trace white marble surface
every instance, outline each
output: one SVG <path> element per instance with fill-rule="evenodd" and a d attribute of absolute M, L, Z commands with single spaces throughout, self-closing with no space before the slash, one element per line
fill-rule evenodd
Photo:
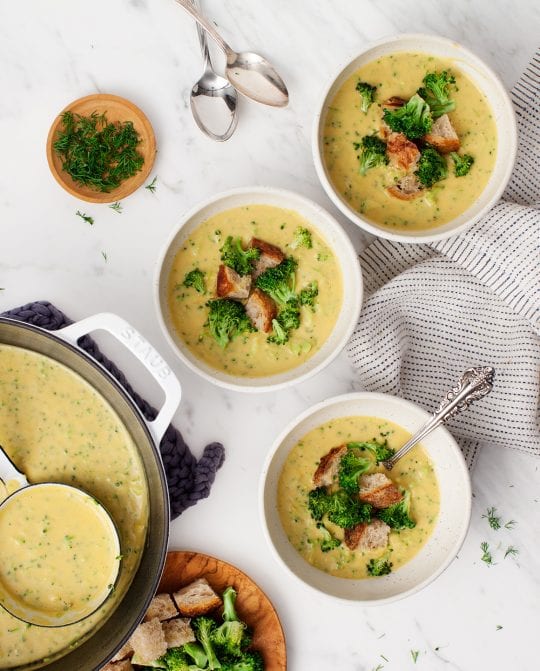
<path fill-rule="evenodd" d="M 171 546 L 208 552 L 237 564 L 259 582 L 278 608 L 287 637 L 290 668 L 294 671 L 354 671 L 424 669 L 531 671 L 539 666 L 536 648 L 540 599 L 540 563 L 537 550 L 540 487 L 539 462 L 507 450 L 482 453 L 473 476 L 475 496 L 471 529 L 460 556 L 435 583 L 414 597 L 390 606 L 368 609 L 332 602 L 304 589 L 275 563 L 264 541 L 257 509 L 258 477 L 266 452 L 279 429 L 300 411 L 323 398 L 355 389 L 354 375 L 344 354 L 314 380 L 281 394 L 247 396 L 222 391 L 197 378 L 176 361 L 157 328 L 151 286 L 156 256 L 182 212 L 216 191 L 254 183 L 290 188 L 315 199 L 344 221 L 331 206 L 316 179 L 310 152 L 311 119 L 327 77 L 370 40 L 399 31 L 440 33 L 463 42 L 485 59 L 511 88 L 535 48 L 540 26 L 540 6 L 532 0 L 509 4 L 501 0 L 456 0 L 450 4 L 430 1 L 286 0 L 203 0 L 207 11 L 235 47 L 256 49 L 272 59 L 290 86 L 291 106 L 278 112 L 242 101 L 240 126 L 234 138 L 220 146 L 200 135 L 189 114 L 188 92 L 200 73 L 200 57 L 193 23 L 172 0 L 109 0 L 8 3 L 0 2 L 0 131 L 2 155 L 0 189 L 0 310 L 47 297 L 75 319 L 103 310 L 117 312 L 129 320 L 163 352 L 184 384 L 184 400 L 176 420 L 196 453 L 208 441 L 221 438 L 227 447 L 227 460 L 216 481 L 211 497 L 188 511 L 173 524 Z M 44 150 L 47 131 L 55 114 L 71 100 L 95 92 L 111 92 L 130 98 L 144 109 L 155 127 L 159 151 L 153 174 L 158 175 L 156 195 L 142 189 L 124 202 L 122 215 L 106 207 L 80 203 L 59 188 L 48 171 Z M 518 520 L 514 531 L 491 531 L 481 514 L 494 504 L 506 519 Z M 481 563 L 479 543 L 485 539 L 502 547 L 492 568 Z M 142 391 L 155 399 L 154 390 L 130 360 L 119 357 Z M 517 560 L 501 558 L 508 543 L 520 548 Z M 92 227 L 74 215 L 78 208 L 95 217 Z M 345 224 L 359 247 L 363 236 Z M 420 650 L 416 666 L 409 651 Z"/>

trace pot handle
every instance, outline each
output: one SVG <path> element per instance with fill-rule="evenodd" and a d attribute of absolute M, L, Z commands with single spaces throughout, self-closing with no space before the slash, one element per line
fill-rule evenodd
<path fill-rule="evenodd" d="M 179 405 L 181 398 L 181 385 L 177 378 L 160 355 L 154 348 L 138 331 L 122 318 L 112 313 L 99 313 L 83 319 L 59 330 L 54 333 L 76 347 L 78 340 L 93 331 L 104 330 L 112 335 L 138 359 L 162 389 L 165 395 L 164 403 L 155 419 L 151 421 L 145 420 L 151 434 L 158 446 Z"/>

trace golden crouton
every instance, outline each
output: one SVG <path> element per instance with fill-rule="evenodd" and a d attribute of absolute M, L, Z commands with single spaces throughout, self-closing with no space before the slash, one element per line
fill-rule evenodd
<path fill-rule="evenodd" d="M 190 617 L 194 617 L 205 614 L 221 605 L 223 600 L 215 593 L 205 578 L 201 578 L 189 584 L 173 594 L 174 599 L 181 614 Z"/>

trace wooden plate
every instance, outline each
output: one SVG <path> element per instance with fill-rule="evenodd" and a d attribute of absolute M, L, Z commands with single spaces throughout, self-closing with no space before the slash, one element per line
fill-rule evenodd
<path fill-rule="evenodd" d="M 156 144 L 153 129 L 146 115 L 136 106 L 126 99 L 110 94 L 94 94 L 79 99 L 68 105 L 56 118 L 48 134 L 46 151 L 49 166 L 53 175 L 59 184 L 72 195 L 85 201 L 97 203 L 108 203 L 120 200 L 131 194 L 147 180 L 154 162 L 156 151 Z M 81 185 L 74 181 L 67 172 L 62 169 L 62 160 L 53 149 L 53 145 L 56 140 L 61 127 L 61 114 L 68 110 L 83 116 L 88 116 L 94 112 L 100 114 L 105 113 L 109 122 L 118 122 L 132 121 L 135 128 L 141 139 L 138 148 L 144 159 L 142 169 L 133 176 L 124 181 L 114 190 L 107 193 L 96 191 L 87 186 Z"/>
<path fill-rule="evenodd" d="M 168 553 L 164 570 L 158 591 L 171 593 L 201 577 L 205 577 L 214 590 L 220 593 L 229 585 L 233 586 L 237 592 L 236 608 L 239 616 L 253 631 L 253 647 L 262 653 L 265 664 L 265 671 L 285 671 L 287 667 L 286 660 L 286 648 L 284 634 L 276 611 L 268 598 L 258 586 L 245 574 L 234 566 L 214 557 L 194 552 L 180 551 L 172 551 Z"/>

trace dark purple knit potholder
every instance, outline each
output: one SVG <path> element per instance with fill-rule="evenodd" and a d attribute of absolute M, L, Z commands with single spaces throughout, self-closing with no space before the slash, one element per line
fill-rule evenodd
<path fill-rule="evenodd" d="M 184 441 L 180 432 L 170 424 L 160 444 L 160 450 L 168 481 L 172 520 L 186 509 L 209 495 L 217 471 L 224 462 L 224 448 L 219 442 L 211 443 L 205 447 L 202 457 L 197 461 Z M 48 301 L 37 301 L 6 312 L 1 315 L 53 331 L 74 323 Z M 79 346 L 109 371 L 127 392 L 147 419 L 152 421 L 158 412 L 135 392 L 119 369 L 101 353 L 95 342 L 89 336 L 85 336 L 78 341 Z"/>

